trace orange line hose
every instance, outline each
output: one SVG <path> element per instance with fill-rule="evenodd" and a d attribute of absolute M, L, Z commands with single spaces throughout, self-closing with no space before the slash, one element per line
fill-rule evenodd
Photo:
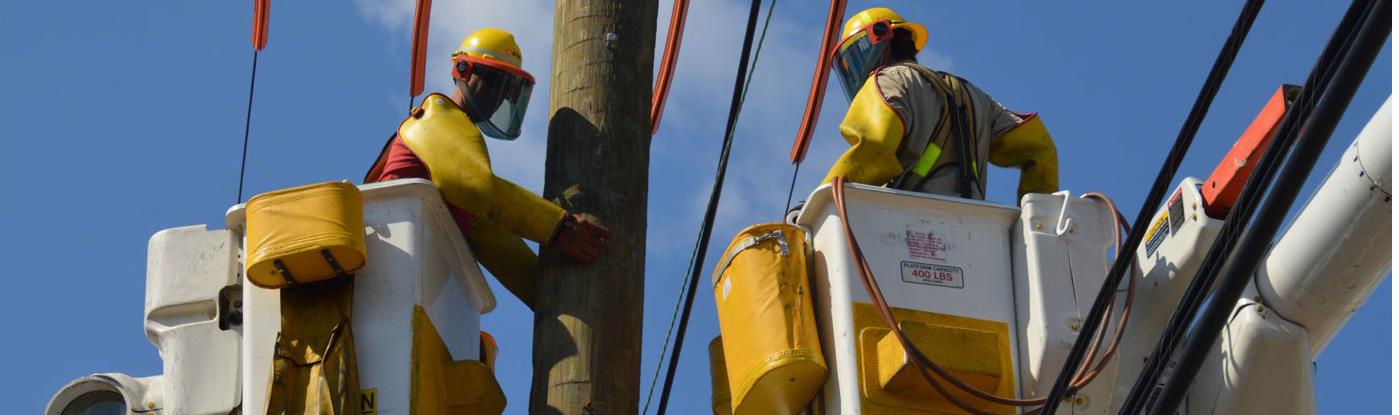
<path fill-rule="evenodd" d="M 824 97 L 831 63 L 834 53 L 834 49 L 839 38 L 841 21 L 844 16 L 846 5 L 846 0 L 832 0 L 829 11 L 818 59 L 801 124 L 797 135 L 790 153 L 790 159 L 795 164 L 800 163 L 805 157 L 810 141 L 811 136 L 816 126 Z"/>
<path fill-rule="evenodd" d="M 414 22 L 410 67 L 410 98 L 421 94 L 424 88 L 425 70 L 425 61 L 432 0 L 417 0 Z"/>
<path fill-rule="evenodd" d="M 254 6 L 253 27 L 251 39 L 252 45 L 255 51 L 260 51 L 265 48 L 267 41 L 268 35 L 270 0 L 254 0 Z"/>
<path fill-rule="evenodd" d="M 674 75 L 674 68 L 678 60 L 679 51 L 681 46 L 688 8 L 690 0 L 675 0 L 662 56 L 662 60 L 652 98 L 652 106 L 650 114 L 651 131 L 652 136 L 657 132 Z"/>

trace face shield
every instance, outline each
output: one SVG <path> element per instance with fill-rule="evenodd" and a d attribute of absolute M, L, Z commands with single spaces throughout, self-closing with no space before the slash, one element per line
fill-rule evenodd
<path fill-rule="evenodd" d="M 526 72 L 510 65 L 492 60 L 459 55 L 454 66 L 454 76 L 457 85 L 466 101 L 468 113 L 484 135 L 499 139 L 512 140 L 518 137 L 528 105 L 534 82 L 533 77 Z"/>
<path fill-rule="evenodd" d="M 890 22 L 883 20 L 879 20 L 854 33 L 849 35 L 838 45 L 832 70 L 836 72 L 848 99 L 852 100 L 874 69 L 882 62 L 893 35 Z"/>

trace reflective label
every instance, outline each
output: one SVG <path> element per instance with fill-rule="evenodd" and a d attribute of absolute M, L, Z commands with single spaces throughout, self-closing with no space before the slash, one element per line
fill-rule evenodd
<path fill-rule="evenodd" d="M 963 273 L 962 268 L 956 267 L 932 264 L 928 264 L 906 261 L 901 261 L 902 277 L 903 281 L 911 283 L 956 288 L 964 288 Z"/>

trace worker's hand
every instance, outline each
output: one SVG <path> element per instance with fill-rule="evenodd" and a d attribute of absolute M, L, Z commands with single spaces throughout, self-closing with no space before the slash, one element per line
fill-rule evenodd
<path fill-rule="evenodd" d="M 564 253 L 579 262 L 586 263 L 592 262 L 602 255 L 604 246 L 610 237 L 610 231 L 605 228 L 594 223 L 584 215 L 572 213 L 566 213 L 558 225 L 550 242 L 549 247 Z"/>

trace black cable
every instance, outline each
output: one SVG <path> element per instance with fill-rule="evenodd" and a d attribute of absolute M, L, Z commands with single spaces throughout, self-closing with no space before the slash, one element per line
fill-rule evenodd
<path fill-rule="evenodd" d="M 1277 180 L 1261 202 L 1255 221 L 1247 227 L 1236 248 L 1219 274 L 1224 278 L 1215 294 L 1211 296 L 1195 328 L 1187 334 L 1177 368 L 1148 412 L 1153 415 L 1166 415 L 1174 412 L 1183 399 L 1206 357 L 1218 339 L 1231 311 L 1262 261 L 1282 223 L 1369 69 L 1380 52 L 1391 31 L 1391 4 L 1389 0 L 1380 0 L 1370 5 L 1352 45 L 1340 55 L 1341 61 L 1331 81 L 1325 85 L 1312 115 L 1303 122 L 1295 147 L 1286 161 L 1279 169 Z"/>
<path fill-rule="evenodd" d="M 792 206 L 791 202 L 794 194 L 794 190 L 801 164 L 801 162 L 796 162 L 798 163 L 794 163 L 793 171 L 791 179 L 789 186 L 789 191 L 787 195 L 786 201 L 783 206 L 783 209 L 788 209 Z M 785 213 L 784 215 L 784 221 L 785 219 Z"/>
<path fill-rule="evenodd" d="M 1291 105 L 1274 135 L 1272 143 L 1261 158 L 1240 195 L 1238 201 L 1227 217 L 1219 233 L 1162 333 L 1155 348 L 1123 403 L 1120 414 L 1137 414 L 1145 407 L 1149 397 L 1148 393 L 1169 364 L 1171 356 L 1180 338 L 1191 323 L 1214 282 L 1223 261 L 1233 249 L 1257 203 L 1283 157 L 1295 142 L 1297 130 L 1310 113 L 1320 86 L 1326 84 L 1334 72 L 1336 56 L 1354 37 L 1346 34 L 1359 18 L 1361 8 L 1353 4 L 1322 53 L 1305 86 Z"/>
<path fill-rule="evenodd" d="M 701 223 L 702 227 L 693 256 L 702 260 L 692 261 L 684 305 L 677 330 L 675 344 L 670 356 L 669 363 L 658 406 L 657 415 L 662 415 L 666 412 L 668 401 L 691 312 L 699 278 L 713 225 L 722 191 L 737 120 L 742 107 L 742 101 L 746 89 L 745 77 L 748 73 L 749 55 L 752 50 L 753 39 L 762 0 L 753 0 L 748 18 L 743 45 L 726 126 L 726 130 L 714 183 L 704 217 Z"/>
<path fill-rule="evenodd" d="M 1142 240 L 1156 207 L 1161 203 L 1217 92 L 1228 72 L 1262 5 L 1263 0 L 1249 0 L 1242 10 L 1238 19 L 1220 52 L 1171 150 L 1163 164 L 1149 193 L 1134 223 L 1123 252 L 1135 252 Z M 1092 336 L 1083 334 L 1096 332 L 1109 303 L 1131 262 L 1134 255 L 1119 255 L 1103 283 L 1075 342 L 1062 367 L 1042 409 L 1043 415 L 1052 415 L 1068 393 L 1069 383 L 1085 354 Z"/>
<path fill-rule="evenodd" d="M 242 196 L 246 167 L 247 151 L 249 140 L 250 123 L 255 84 L 258 52 L 255 48 L 253 56 L 247 107 L 245 114 L 245 127 L 241 158 L 238 189 L 235 204 L 242 202 Z"/>

